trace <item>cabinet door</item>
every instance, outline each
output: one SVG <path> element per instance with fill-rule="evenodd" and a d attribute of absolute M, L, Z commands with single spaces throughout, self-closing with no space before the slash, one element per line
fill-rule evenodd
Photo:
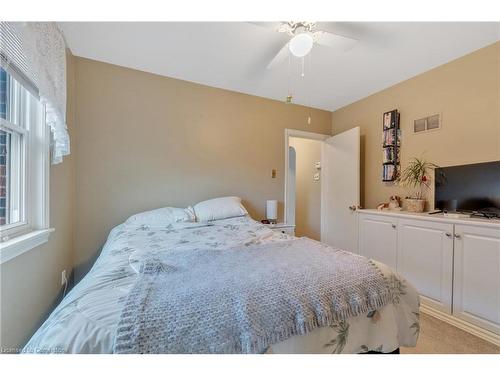
<path fill-rule="evenodd" d="M 383 263 L 395 270 L 397 265 L 397 218 L 385 217 L 381 215 L 370 215 L 360 214 L 359 219 L 359 250 L 360 254 L 366 257 Z"/>
<path fill-rule="evenodd" d="M 451 313 L 452 301 L 453 261 L 453 224 L 437 223 L 429 221 L 400 219 L 398 230 L 398 262 L 397 271 L 404 277 L 416 288 L 425 303 L 434 308 L 447 313 Z"/>
<path fill-rule="evenodd" d="M 494 332 L 500 335 L 500 229 L 470 226 L 466 225 L 455 225 L 455 232 L 454 290 L 453 314 L 462 319 Z"/>

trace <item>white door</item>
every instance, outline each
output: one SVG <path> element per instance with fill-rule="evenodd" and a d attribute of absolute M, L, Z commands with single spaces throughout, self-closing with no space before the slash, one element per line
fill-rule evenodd
<path fill-rule="evenodd" d="M 396 270 L 397 264 L 397 219 L 393 217 L 376 215 L 359 214 L 359 254 L 371 259 L 381 262 Z"/>
<path fill-rule="evenodd" d="M 455 242 L 453 314 L 462 319 L 494 332 L 500 335 L 500 230 L 496 228 L 489 228 L 461 225 L 455 225 Z"/>
<path fill-rule="evenodd" d="M 446 313 L 451 313 L 453 272 L 453 224 L 440 223 L 417 220 L 400 219 L 398 225 L 398 242 L 397 271 L 409 281 L 417 290 L 426 304 Z"/>
<path fill-rule="evenodd" d="M 357 253 L 357 217 L 355 210 L 360 202 L 360 129 L 357 127 L 326 139 L 322 144 L 321 161 L 322 165 L 321 178 L 321 241 L 338 248 Z"/>

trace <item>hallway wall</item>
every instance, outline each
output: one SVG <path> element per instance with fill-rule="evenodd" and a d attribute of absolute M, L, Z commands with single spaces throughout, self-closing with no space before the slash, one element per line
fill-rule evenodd
<path fill-rule="evenodd" d="M 302 138 L 290 137 L 289 141 L 289 145 L 295 148 L 296 154 L 296 209 L 295 214 L 296 236 L 306 236 L 316 240 L 320 240 L 321 220 L 321 180 L 315 181 L 313 178 L 314 174 L 321 171 L 316 170 L 315 163 L 321 160 L 321 142 L 317 140 L 306 139 Z"/>

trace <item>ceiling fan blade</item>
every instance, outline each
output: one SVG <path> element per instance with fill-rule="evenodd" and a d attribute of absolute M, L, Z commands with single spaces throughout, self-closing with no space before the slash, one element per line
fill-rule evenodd
<path fill-rule="evenodd" d="M 359 41 L 356 39 L 339 35 L 323 31 L 317 31 L 314 33 L 315 39 L 317 44 L 346 51 L 350 50 Z"/>
<path fill-rule="evenodd" d="M 280 50 L 271 61 L 268 65 L 266 69 L 272 69 L 283 63 L 289 55 L 288 41 Z"/>
<path fill-rule="evenodd" d="M 256 26 L 277 32 L 282 24 L 282 22 L 247 22 Z"/>

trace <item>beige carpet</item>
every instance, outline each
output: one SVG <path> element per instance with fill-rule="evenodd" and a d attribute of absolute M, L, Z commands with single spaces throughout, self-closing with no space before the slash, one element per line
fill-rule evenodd
<path fill-rule="evenodd" d="M 490 343 L 438 319 L 422 313 L 420 324 L 420 335 L 416 347 L 412 348 L 401 348 L 401 354 L 489 354 L 493 353 L 500 354 L 500 347 Z"/>

